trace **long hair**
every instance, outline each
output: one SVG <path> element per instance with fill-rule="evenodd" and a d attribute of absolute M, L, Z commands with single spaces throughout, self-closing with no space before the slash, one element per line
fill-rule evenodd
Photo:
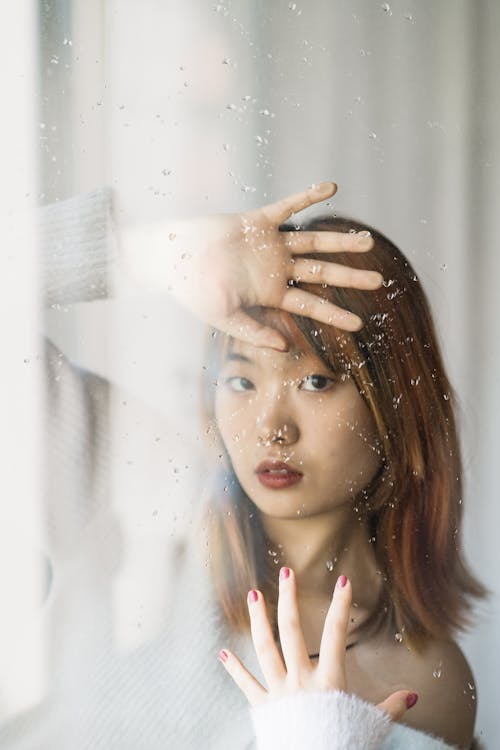
<path fill-rule="evenodd" d="M 300 282 L 300 287 L 358 315 L 365 322 L 362 330 L 353 334 L 299 315 L 279 312 L 280 328 L 320 358 L 330 370 L 351 378 L 373 415 L 381 448 L 381 463 L 378 473 L 356 498 L 353 507 L 368 522 L 384 587 L 377 611 L 377 622 L 389 624 L 401 632 L 407 643 L 419 649 L 428 637 L 447 638 L 470 625 L 469 599 L 486 595 L 484 587 L 475 579 L 465 564 L 460 545 L 463 493 L 461 452 L 455 415 L 458 409 L 457 397 L 446 375 L 426 294 L 412 266 L 399 249 L 381 233 L 358 221 L 336 216 L 315 218 L 299 227 L 304 230 L 347 232 L 369 230 L 376 246 L 366 253 L 308 253 L 306 257 L 381 272 L 385 284 L 378 290 L 359 290 Z M 209 545 L 211 571 L 221 607 L 230 625 L 239 632 L 250 629 L 245 595 L 250 587 L 263 590 L 275 634 L 278 590 L 276 566 L 281 562 L 278 550 L 273 550 L 260 522 L 259 511 L 240 486 L 218 433 L 214 415 L 214 395 L 217 373 L 230 342 L 228 336 L 212 330 L 207 351 L 209 363 L 202 391 L 207 431 L 212 436 L 216 473 L 203 521 Z M 263 320 L 266 312 L 252 310 L 252 314 Z M 292 226 L 283 225 L 280 230 L 294 230 Z"/>

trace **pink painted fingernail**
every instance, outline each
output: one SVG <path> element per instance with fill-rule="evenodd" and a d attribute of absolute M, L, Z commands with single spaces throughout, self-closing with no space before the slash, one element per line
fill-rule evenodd
<path fill-rule="evenodd" d="M 290 573 L 290 569 L 287 567 L 282 567 L 280 571 L 279 578 L 282 579 L 286 579 L 289 577 Z"/>
<path fill-rule="evenodd" d="M 347 579 L 345 575 L 340 575 L 337 581 L 337 587 L 339 588 L 344 588 L 347 582 Z"/>
<path fill-rule="evenodd" d="M 219 659 L 223 662 L 225 663 L 226 662 L 228 658 L 228 654 L 227 651 L 223 650 L 221 650 L 218 655 Z"/>
<path fill-rule="evenodd" d="M 258 591 L 252 590 L 248 593 L 248 601 L 251 603 L 256 602 L 258 598 L 258 593 L 256 592 Z"/>
<path fill-rule="evenodd" d="M 418 699 L 418 695 L 415 693 L 411 693 L 407 696 L 406 701 L 407 710 L 411 708 L 416 704 Z"/>

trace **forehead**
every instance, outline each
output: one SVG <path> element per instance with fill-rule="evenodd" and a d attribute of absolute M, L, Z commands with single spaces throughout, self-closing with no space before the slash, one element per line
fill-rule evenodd
<path fill-rule="evenodd" d="M 258 366 L 264 366 L 279 367 L 283 369 L 290 369 L 299 366 L 303 363 L 320 362 L 319 358 L 311 352 L 307 352 L 297 347 L 290 347 L 289 351 L 285 352 L 281 352 L 267 347 L 259 347 L 246 342 L 232 339 L 226 351 L 223 362 L 240 362 Z"/>

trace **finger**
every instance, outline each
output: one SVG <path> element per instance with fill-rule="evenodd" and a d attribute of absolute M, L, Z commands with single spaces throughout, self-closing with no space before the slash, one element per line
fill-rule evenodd
<path fill-rule="evenodd" d="M 219 652 L 218 658 L 223 664 L 226 670 L 245 695 L 251 706 L 256 705 L 264 700 L 267 695 L 267 691 L 263 687 L 232 652 L 226 649 L 224 649 Z"/>
<path fill-rule="evenodd" d="M 254 319 L 242 310 L 239 310 L 234 313 L 226 320 L 214 323 L 215 326 L 226 333 L 241 341 L 247 342 L 259 347 L 267 347 L 281 351 L 288 351 L 288 343 L 284 336 L 273 328 L 263 325 Z"/>
<path fill-rule="evenodd" d="M 291 195 L 276 202 L 262 207 L 263 212 L 274 222 L 281 224 L 293 214 L 334 195 L 337 190 L 336 184 L 331 182 L 324 182 L 311 186 L 306 190 L 296 194 Z"/>
<path fill-rule="evenodd" d="M 270 689 L 283 682 L 286 677 L 286 670 L 278 650 L 268 618 L 264 597 L 260 591 L 250 591 L 247 599 L 250 617 L 251 632 L 254 645 L 260 667 Z"/>
<path fill-rule="evenodd" d="M 341 574 L 338 579 L 335 587 L 331 604 L 326 617 L 320 647 L 319 659 L 317 668 L 318 672 L 318 677 L 322 685 L 331 689 L 344 690 L 346 685 L 345 672 L 345 656 L 347 632 L 352 594 L 351 581 Z"/>
<path fill-rule="evenodd" d="M 311 670 L 311 665 L 301 626 L 297 600 L 296 581 L 294 573 L 290 568 L 285 567 L 280 570 L 278 608 L 277 615 L 281 646 L 288 674 L 295 680 L 302 674 Z"/>
<path fill-rule="evenodd" d="M 403 690 L 399 690 L 390 695 L 387 699 L 378 705 L 378 708 L 388 714 L 393 721 L 397 721 L 402 718 L 406 711 L 413 707 L 416 703 L 418 699 L 418 694 Z"/>
<path fill-rule="evenodd" d="M 364 325 L 363 321 L 356 315 L 333 304 L 315 294 L 296 288 L 289 288 L 284 292 L 280 307 L 289 312 L 311 318 L 320 322 L 332 325 L 347 331 L 359 331 Z"/>
<path fill-rule="evenodd" d="M 285 245 L 294 254 L 303 254 L 313 252 L 365 252 L 373 248 L 375 243 L 369 232 L 364 231 L 357 233 L 346 232 L 316 231 L 294 231 L 282 233 Z"/>
<path fill-rule="evenodd" d="M 331 286 L 373 290 L 380 288 L 384 280 L 380 273 L 363 269 L 354 269 L 346 265 L 309 259 L 296 258 L 291 266 L 290 278 L 297 282 L 314 283 L 325 283 Z"/>

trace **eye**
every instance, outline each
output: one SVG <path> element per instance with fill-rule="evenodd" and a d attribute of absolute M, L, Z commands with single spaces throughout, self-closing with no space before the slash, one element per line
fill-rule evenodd
<path fill-rule="evenodd" d="M 253 383 L 249 380 L 243 377 L 239 376 L 233 376 L 225 379 L 224 384 L 231 390 L 235 392 L 243 392 L 251 390 L 254 388 Z"/>
<path fill-rule="evenodd" d="M 301 381 L 299 389 L 312 392 L 320 392 L 328 390 L 333 386 L 335 382 L 333 378 L 318 374 L 314 374 L 308 376 Z"/>

